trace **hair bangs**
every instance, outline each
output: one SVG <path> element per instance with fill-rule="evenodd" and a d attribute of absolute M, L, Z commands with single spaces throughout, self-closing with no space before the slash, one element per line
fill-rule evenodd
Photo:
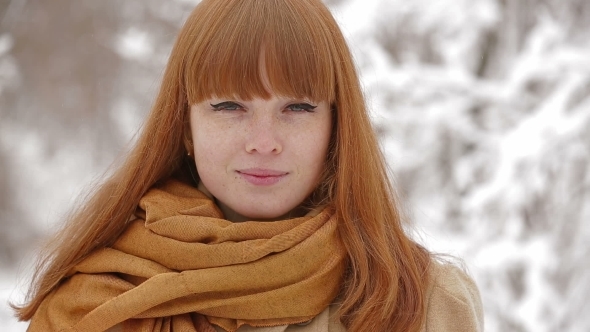
<path fill-rule="evenodd" d="M 271 94 L 315 100 L 325 100 L 332 104 L 335 98 L 336 82 L 333 59 L 334 46 L 330 42 L 329 31 L 314 2 L 305 0 L 241 0 L 224 2 L 204 0 L 199 6 L 204 7 L 188 43 L 184 73 L 184 85 L 189 103 L 193 104 L 213 96 L 234 96 L 247 101 L 255 97 L 270 98 Z"/>

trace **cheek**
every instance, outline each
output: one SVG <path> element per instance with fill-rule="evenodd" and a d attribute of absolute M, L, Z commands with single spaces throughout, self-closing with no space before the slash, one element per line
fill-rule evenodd
<path fill-rule="evenodd" d="M 206 141 L 199 141 L 195 142 L 195 149 L 194 154 L 196 163 L 198 168 L 209 167 L 219 167 L 226 163 L 231 156 L 232 152 L 228 150 L 228 146 L 223 144 L 223 140 L 219 139 L 216 137 L 209 136 Z"/>
<path fill-rule="evenodd" d="M 194 159 L 197 173 L 200 179 L 209 190 L 217 192 L 227 184 L 227 180 L 226 171 L 228 163 L 227 153 L 217 142 L 217 137 L 207 137 L 206 141 L 196 140 L 195 145 Z"/>
<path fill-rule="evenodd" d="M 317 131 L 315 139 L 317 143 L 316 142 L 317 148 L 318 158 L 325 160 L 327 156 L 329 143 L 330 143 L 330 139 L 332 135 L 332 119 L 331 115 L 323 119 L 321 128 Z"/>
<path fill-rule="evenodd" d="M 300 153 L 301 160 L 305 160 L 307 165 L 308 170 L 315 174 L 320 174 L 323 170 L 327 156 L 331 130 L 331 126 L 324 123 L 322 123 L 312 130 L 308 131 L 307 135 L 301 138 L 301 147 L 304 147 Z"/>
<path fill-rule="evenodd" d="M 193 126 L 192 133 L 194 149 L 195 162 L 199 173 L 205 171 L 207 172 L 214 167 L 220 164 L 224 154 L 224 149 L 222 136 L 218 132 L 207 126 L 201 125 L 199 126 Z"/>

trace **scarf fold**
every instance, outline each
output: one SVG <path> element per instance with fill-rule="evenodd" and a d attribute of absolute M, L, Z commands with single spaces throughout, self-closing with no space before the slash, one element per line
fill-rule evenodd
<path fill-rule="evenodd" d="M 274 326 L 298 323 L 309 320 L 323 311 L 335 298 L 341 285 L 346 253 L 337 234 L 337 221 L 331 208 L 325 208 L 316 215 L 273 222 L 250 222 L 235 223 L 222 219 L 223 215 L 211 199 L 195 188 L 175 180 L 170 180 L 162 186 L 148 191 L 140 201 L 136 220 L 132 222 L 112 247 L 96 251 L 72 269 L 63 283 L 46 298 L 33 318 L 29 331 L 104 331 L 116 326 L 116 331 L 185 331 L 206 332 L 215 331 L 209 322 L 231 332 L 246 324 L 253 326 Z"/>

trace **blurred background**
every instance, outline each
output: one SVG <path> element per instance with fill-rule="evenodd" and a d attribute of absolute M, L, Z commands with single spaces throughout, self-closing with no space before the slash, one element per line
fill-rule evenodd
<path fill-rule="evenodd" d="M 590 0 L 333 0 L 326 1 L 339 21 L 355 56 L 374 123 L 407 209 L 416 226 L 416 238 L 433 250 L 463 258 L 480 287 L 485 309 L 486 331 L 590 331 L 590 174 Z M 167 58 L 178 29 L 198 0 L 0 0 L 0 325 L 2 331 L 25 331 L 27 324 L 16 323 L 6 301 L 22 301 L 37 246 L 56 227 L 74 201 L 93 179 L 99 178 L 132 141 L 154 99 Z"/>

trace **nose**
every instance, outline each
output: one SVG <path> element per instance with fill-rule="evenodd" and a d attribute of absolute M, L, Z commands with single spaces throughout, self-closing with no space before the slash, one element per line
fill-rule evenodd
<path fill-rule="evenodd" d="M 277 154 L 281 153 L 283 148 L 280 136 L 279 122 L 273 114 L 258 114 L 252 118 L 249 127 L 246 144 L 246 151 L 249 153 L 257 153 L 266 155 L 271 154 Z"/>

